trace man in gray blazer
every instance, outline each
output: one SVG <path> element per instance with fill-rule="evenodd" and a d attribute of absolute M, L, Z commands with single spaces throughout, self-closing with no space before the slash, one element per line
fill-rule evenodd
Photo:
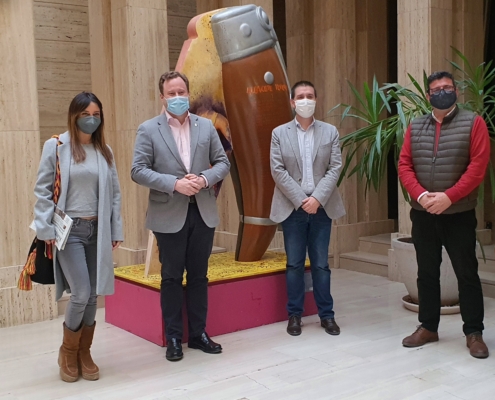
<path fill-rule="evenodd" d="M 345 210 L 337 186 L 341 165 L 341 156 L 338 131 L 334 126 L 314 119 L 313 115 L 316 104 L 316 91 L 313 84 L 307 81 L 299 81 L 291 88 L 291 104 L 296 113 L 295 119 L 274 129 L 271 144 L 271 171 L 275 184 L 270 219 L 282 224 L 285 248 L 287 256 L 286 279 L 288 299 L 287 308 L 289 320 L 287 330 L 290 335 L 296 336 L 301 334 L 301 318 L 303 311 L 305 290 L 304 277 L 306 251 L 310 260 L 314 295 L 321 323 L 327 333 L 333 335 L 340 335 L 340 329 L 334 319 L 333 300 L 330 291 L 330 271 L 328 263 L 328 253 L 332 220 L 345 215 Z"/>
<path fill-rule="evenodd" d="M 182 317 L 183 289 L 182 284 L 184 268 L 187 272 L 186 303 L 187 307 L 189 336 L 188 347 L 199 349 L 207 353 L 220 353 L 222 349 L 220 345 L 212 341 L 206 332 L 207 302 L 207 278 L 208 260 L 212 250 L 214 230 L 219 221 L 213 185 L 225 178 L 229 171 L 230 165 L 217 133 L 210 120 L 189 113 L 189 83 L 186 75 L 173 71 L 162 75 L 159 82 L 160 95 L 166 112 L 141 124 L 137 131 L 131 175 L 135 182 L 150 189 L 146 225 L 156 236 L 161 265 L 161 306 L 165 325 L 167 344 L 166 358 L 172 362 L 183 358 L 182 345 L 183 326 Z"/>

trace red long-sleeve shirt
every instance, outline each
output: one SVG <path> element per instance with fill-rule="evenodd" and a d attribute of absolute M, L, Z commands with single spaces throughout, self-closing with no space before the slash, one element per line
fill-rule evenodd
<path fill-rule="evenodd" d="M 485 176 L 486 168 L 490 159 L 490 141 L 486 124 L 484 120 L 480 116 L 476 116 L 472 128 L 469 154 L 470 160 L 467 169 L 455 185 L 445 191 L 445 193 L 449 198 L 453 204 L 470 193 L 481 184 Z M 401 151 L 398 166 L 398 174 L 402 183 L 412 199 L 417 200 L 419 196 L 428 190 L 424 189 L 417 179 L 413 164 L 411 146 L 411 125 L 409 125 L 405 135 L 404 142 Z M 435 149 L 438 144 L 441 127 L 440 123 L 436 122 L 436 128 Z"/>

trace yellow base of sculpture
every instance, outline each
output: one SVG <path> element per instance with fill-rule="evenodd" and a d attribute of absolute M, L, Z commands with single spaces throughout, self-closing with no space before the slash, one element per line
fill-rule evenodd
<path fill-rule="evenodd" d="M 214 254 L 210 255 L 208 276 L 210 284 L 223 281 L 234 280 L 286 271 L 286 257 L 285 253 L 273 252 L 266 252 L 261 260 L 253 262 L 242 262 L 234 261 L 234 252 L 228 252 Z M 159 289 L 161 278 L 159 274 L 150 275 L 146 278 L 144 273 L 145 269 L 144 263 L 139 265 L 129 266 L 115 268 L 115 276 L 130 281 L 157 289 Z"/>

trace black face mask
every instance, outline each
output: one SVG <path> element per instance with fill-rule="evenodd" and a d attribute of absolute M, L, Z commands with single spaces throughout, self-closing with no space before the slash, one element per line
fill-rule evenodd
<path fill-rule="evenodd" d="M 430 104 L 435 108 L 440 110 L 444 110 L 448 109 L 453 106 L 456 102 L 457 96 L 455 91 L 450 92 L 446 92 L 443 88 L 440 92 L 430 95 Z"/>

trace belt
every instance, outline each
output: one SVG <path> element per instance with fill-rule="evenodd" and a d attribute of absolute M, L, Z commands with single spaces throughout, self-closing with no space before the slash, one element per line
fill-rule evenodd
<path fill-rule="evenodd" d="M 73 218 L 73 226 L 76 226 L 82 223 L 87 225 L 96 226 L 98 225 L 98 219 L 96 218 L 92 219 L 80 218 L 75 217 L 77 218 Z"/>
<path fill-rule="evenodd" d="M 192 204 L 196 204 L 196 199 L 194 195 L 193 196 L 189 196 L 189 203 Z"/>

